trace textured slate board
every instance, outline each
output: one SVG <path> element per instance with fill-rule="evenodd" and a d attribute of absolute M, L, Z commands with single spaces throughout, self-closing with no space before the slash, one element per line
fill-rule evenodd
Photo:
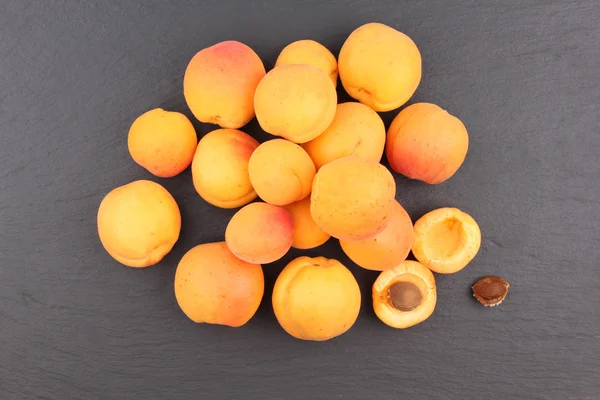
<path fill-rule="evenodd" d="M 79 2 L 3 0 L 0 17 L 0 399 L 405 399 L 598 399 L 600 395 L 600 250 L 600 109 L 600 4 L 595 0 L 561 1 L 294 1 Z M 346 335 L 325 343 L 307 343 L 292 339 L 278 327 L 268 300 L 278 271 L 300 252 L 292 252 L 282 261 L 265 267 L 268 293 L 256 317 L 243 329 L 193 325 L 178 309 L 172 291 L 176 261 L 193 245 L 222 239 L 226 222 L 233 212 L 207 206 L 193 190 L 189 170 L 172 180 L 157 180 L 171 191 L 180 204 L 185 223 L 177 247 L 159 266 L 140 271 L 119 266 L 103 251 L 94 228 L 97 205 L 111 188 L 149 175 L 128 158 L 125 133 L 136 115 L 158 106 L 189 113 L 182 98 L 182 76 L 188 60 L 201 48 L 225 39 L 239 39 L 255 48 L 270 69 L 283 45 L 300 38 L 315 38 L 337 53 L 346 36 L 359 24 L 379 20 L 410 34 L 422 50 L 425 77 L 413 100 L 439 103 L 466 122 L 471 138 L 470 152 L 459 174 L 443 185 L 429 186 L 398 177 L 398 198 L 414 219 L 439 206 L 459 206 L 479 221 L 484 237 L 481 251 L 470 267 L 453 276 L 438 276 L 439 304 L 431 319 L 406 331 L 391 330 L 377 320 L 370 307 L 370 286 L 377 275 L 352 265 L 334 241 L 307 253 L 339 258 L 352 267 L 365 296 L 359 321 Z M 503 306 L 485 310 L 471 298 L 469 285 L 485 274 L 500 274 L 513 284 Z M 265 140 L 254 122 L 246 130 Z M 196 124 L 200 135 L 212 127 Z M 383 115 L 388 124 L 394 113 Z"/>

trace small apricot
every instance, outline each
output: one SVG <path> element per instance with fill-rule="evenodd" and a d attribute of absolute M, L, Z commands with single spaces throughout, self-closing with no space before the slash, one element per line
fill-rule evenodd
<path fill-rule="evenodd" d="M 321 134 L 329 125 L 334 118 L 337 100 L 337 94 L 335 88 L 326 74 L 316 67 L 308 64 L 279 65 L 265 75 L 257 87 L 254 99 L 256 114 L 259 123 L 263 130 L 273 135 L 282 137 L 296 143 L 303 143 L 313 139 Z"/>
<path fill-rule="evenodd" d="M 380 116 L 368 106 L 355 102 L 348 102 L 337 105 L 336 113 L 332 122 L 326 130 L 316 138 L 302 145 L 314 162 L 317 170 L 326 164 L 336 159 L 349 156 L 359 156 L 379 163 L 383 154 L 386 138 L 385 126 Z"/>
<path fill-rule="evenodd" d="M 157 108 L 144 113 L 135 120 L 128 133 L 128 149 L 134 161 L 156 176 L 165 178 L 172 177 L 179 174 L 191 164 L 195 149 L 198 141 L 194 127 L 186 116 L 180 113 L 167 111 Z"/>
<path fill-rule="evenodd" d="M 372 291 L 374 311 L 379 319 L 390 327 L 402 329 L 413 326 L 427 319 L 434 311 L 437 299 L 435 279 L 431 271 L 423 265 L 415 261 L 406 260 L 393 268 L 382 271 L 374 283 Z"/>
<path fill-rule="evenodd" d="M 340 240 L 341 247 L 351 260 L 363 268 L 382 271 L 396 266 L 406 259 L 412 247 L 413 241 L 413 224 L 408 214 L 398 201 L 393 201 L 393 215 L 391 221 L 381 232 L 370 238 L 356 241 L 348 241 Z"/>
<path fill-rule="evenodd" d="M 294 228 L 292 247 L 299 249 L 309 249 L 317 247 L 325 243 L 330 237 L 330 235 L 321 230 L 314 221 L 310 213 L 310 197 L 303 198 L 305 199 L 289 204 L 284 207 L 291 215 Z"/>
<path fill-rule="evenodd" d="M 99 207 L 97 217 L 98 233 L 103 246 L 110 255 L 119 262 L 129 267 L 145 267 L 158 263 L 173 247 L 179 236 L 181 225 L 181 217 L 177 203 L 168 191 L 157 183 L 145 180 L 139 180 L 114 189 L 105 196 Z"/>
<path fill-rule="evenodd" d="M 258 197 L 250 181 L 248 170 L 248 165 L 250 157 L 259 144 L 255 139 L 242 131 L 231 129 L 217 129 L 207 134 L 199 141 L 191 167 L 194 186 L 199 195 L 210 204 L 223 208 L 236 208 L 247 204 Z"/>
<path fill-rule="evenodd" d="M 421 217 L 414 225 L 414 241 L 412 251 L 417 260 L 435 272 L 443 274 L 450 274 L 462 270 L 475 256 L 480 248 L 481 240 L 481 234 L 479 226 L 471 216 L 455 208 L 441 208 L 430 212 Z"/>
<path fill-rule="evenodd" d="M 342 240 L 362 240 L 373 236 L 384 230 L 392 218 L 392 211 L 396 188 L 394 179 L 390 172 L 381 164 L 358 157 L 345 157 L 333 161 L 323 166 L 317 173 L 313 182 L 311 201 L 311 215 L 318 226 L 332 236 Z"/>
<path fill-rule="evenodd" d="M 460 120 L 438 106 L 430 103 L 416 103 L 402 110 L 394 119 L 387 132 L 386 152 L 388 160 L 392 169 L 412 179 L 416 179 L 431 184 L 441 183 L 450 178 L 459 168 L 462 164 L 468 151 L 469 139 L 466 128 Z"/>
<path fill-rule="evenodd" d="M 337 260 L 320 257 L 312 258 L 303 256 L 295 259 L 286 266 L 277 279 L 273 291 L 272 301 L 275 314 L 278 321 L 284 330 L 293 337 L 305 340 L 322 341 L 330 339 L 345 333 L 355 322 L 359 314 L 361 302 L 361 294 L 358 283 L 350 271 Z"/>
<path fill-rule="evenodd" d="M 229 250 L 224 242 L 200 244 L 189 250 L 183 257 L 178 265 L 175 276 L 174 287 L 177 303 L 188 318 L 197 323 L 205 323 L 240 327 L 250 320 L 259 307 L 264 291 L 264 277 L 261 265 L 248 263 L 237 258 Z"/>
<path fill-rule="evenodd" d="M 247 205 L 240 209 L 231 219 L 227 226 L 225 234 L 225 240 L 229 248 L 234 255 L 243 260 L 252 263 L 262 264 L 276 261 L 283 257 L 291 247 L 293 239 L 293 226 L 292 219 L 288 211 L 281 207 L 261 202 L 255 202 Z"/>
<path fill-rule="evenodd" d="M 273 139 L 259 145 L 250 158 L 248 168 L 250 181 L 259 197 L 267 203 L 283 206 L 307 197 L 311 193 L 313 179 L 316 172 L 314 164 L 309 155 L 299 145 L 283 139 Z"/>
<path fill-rule="evenodd" d="M 277 59 L 275 66 L 290 64 L 309 64 L 318 68 L 328 75 L 334 86 L 337 86 L 337 80 L 338 74 L 337 61 L 334 55 L 323 45 L 313 40 L 299 40 L 288 45 L 282 50 Z"/>
<path fill-rule="evenodd" d="M 417 89 L 421 79 L 421 55 L 415 43 L 406 35 L 390 27 L 380 23 L 368 23 L 353 31 L 342 46 L 338 60 L 338 66 L 341 81 L 346 91 L 350 96 L 367 105 L 376 111 L 388 111 L 398 108 L 408 101 Z"/>
<path fill-rule="evenodd" d="M 237 129 L 247 124 L 255 116 L 253 100 L 256 88 L 261 79 L 265 76 L 266 71 L 260 58 L 251 48 L 244 44 L 236 41 L 224 41 L 202 50 L 195 55 L 190 62 L 185 72 L 183 85 L 185 98 L 189 108 L 199 121 L 216 124 L 223 128 Z"/>

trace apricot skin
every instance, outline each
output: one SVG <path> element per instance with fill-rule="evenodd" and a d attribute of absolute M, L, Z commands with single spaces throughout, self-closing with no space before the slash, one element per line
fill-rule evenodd
<path fill-rule="evenodd" d="M 368 106 L 354 102 L 338 104 L 335 116 L 332 122 L 326 130 L 316 138 L 302 145 L 313 160 L 317 169 L 334 160 L 349 156 L 359 156 L 380 163 L 384 150 L 386 135 L 385 126 L 380 116 Z"/>
<path fill-rule="evenodd" d="M 282 137 L 296 143 L 303 143 L 313 139 L 322 133 L 329 125 L 334 118 L 337 100 L 337 94 L 335 88 L 326 74 L 316 67 L 305 64 L 280 65 L 270 71 L 261 81 L 256 90 L 254 101 L 257 119 L 262 129 L 273 135 Z"/>
<path fill-rule="evenodd" d="M 416 103 L 402 110 L 394 119 L 388 130 L 386 146 L 386 152 L 389 163 L 393 170 L 410 178 L 419 180 L 431 184 L 441 183 L 450 178 L 461 166 L 467 154 L 469 142 L 467 130 L 461 121 L 436 105 L 428 103 Z"/>
<path fill-rule="evenodd" d="M 248 167 L 250 180 L 257 194 L 267 203 L 283 206 L 307 197 L 311 193 L 313 179 L 316 172 L 314 163 L 304 149 L 296 144 L 280 138 L 261 143 L 251 156 Z"/>
<path fill-rule="evenodd" d="M 412 247 L 413 241 L 413 225 L 409 216 L 402 206 L 398 202 L 394 200 L 393 204 L 393 216 L 389 224 L 381 232 L 370 238 L 357 241 L 348 241 L 340 240 L 340 244 L 343 250 L 350 259 L 358 265 L 366 269 L 382 271 L 396 266 L 406 259 Z"/>
<path fill-rule="evenodd" d="M 171 250 L 178 239 L 181 226 L 181 218 L 179 209 L 176 202 L 166 189 L 154 182 L 145 180 L 139 180 L 114 189 L 105 196 L 98 209 L 97 220 L 99 237 L 106 251 L 115 259 L 126 266 L 135 267 L 145 267 L 158 263 Z"/>
<path fill-rule="evenodd" d="M 309 249 L 317 247 L 325 243 L 330 237 L 330 235 L 321 230 L 311 217 L 310 210 L 310 198 L 306 197 L 305 199 L 299 201 L 285 206 L 285 208 L 290 214 L 292 218 L 294 229 L 292 247 L 299 249 Z"/>
<path fill-rule="evenodd" d="M 128 149 L 134 161 L 156 176 L 166 178 L 178 175 L 190 165 L 197 145 L 197 137 L 194 127 L 186 116 L 180 113 L 167 111 L 159 108 L 146 112 L 136 119 L 129 130 L 128 139 Z"/>
<path fill-rule="evenodd" d="M 309 64 L 318 68 L 328 75 L 334 86 L 337 86 L 338 71 L 336 58 L 326 47 L 315 41 L 311 40 L 299 40 L 288 45 L 282 50 L 277 59 L 275 66 L 290 64 Z"/>
<path fill-rule="evenodd" d="M 284 208 L 261 202 L 256 202 L 248 205 L 239 210 L 232 218 L 227 226 L 225 234 L 225 240 L 229 248 L 234 255 L 243 260 L 252 263 L 262 264 L 276 261 L 285 255 L 292 245 L 293 237 L 293 224 L 290 214 Z"/>
<path fill-rule="evenodd" d="M 367 105 L 376 111 L 389 111 L 397 108 L 407 102 L 417 89 L 421 79 L 421 55 L 415 43 L 406 35 L 388 26 L 378 23 L 368 23 L 358 28 L 352 32 L 341 48 L 338 60 L 338 65 L 341 82 L 349 95 L 362 103 Z"/>
<path fill-rule="evenodd" d="M 278 277 L 274 287 L 272 300 L 274 311 L 278 321 L 284 330 L 293 337 L 305 340 L 322 341 L 330 339 L 345 333 L 355 322 L 359 313 L 361 302 L 361 294 L 357 281 L 349 270 L 338 261 L 321 257 L 310 258 L 303 256 L 295 259 L 286 266 Z"/>
<path fill-rule="evenodd" d="M 258 309 L 264 292 L 264 278 L 261 265 L 244 262 L 233 255 L 229 250 L 224 242 L 201 244 L 188 251 L 181 260 L 176 271 L 174 286 L 176 299 L 183 312 L 194 322 L 216 324 L 238 327 L 243 325 L 249 321 Z"/>
<path fill-rule="evenodd" d="M 358 157 L 345 157 L 331 162 L 322 167 L 315 176 L 311 197 L 311 214 L 316 224 L 324 231 L 332 236 L 342 240 L 364 240 L 381 232 L 388 224 L 392 217 L 392 209 L 396 188 L 394 179 L 390 172 L 381 164 Z"/>
<path fill-rule="evenodd" d="M 210 204 L 223 208 L 234 208 L 242 206 L 255 199 L 257 195 L 249 179 L 248 166 L 250 157 L 259 144 L 256 140 L 242 131 L 230 129 L 218 129 L 205 135 L 200 141 L 197 147 L 192 164 L 192 174 L 194 187 L 200 196 Z"/>
<path fill-rule="evenodd" d="M 217 124 L 223 128 L 237 129 L 248 123 L 255 116 L 253 101 L 254 94 L 257 86 L 266 73 L 263 63 L 257 54 L 249 47 L 242 43 L 234 41 L 225 41 L 204 49 L 197 53 L 190 62 L 185 72 L 184 79 L 184 95 L 189 108 L 197 119 L 202 122 Z"/>

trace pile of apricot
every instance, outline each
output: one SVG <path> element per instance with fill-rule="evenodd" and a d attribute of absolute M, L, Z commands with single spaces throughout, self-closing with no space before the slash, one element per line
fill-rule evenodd
<path fill-rule="evenodd" d="M 239 208 L 226 227 L 222 242 L 201 244 L 189 250 L 178 264 L 174 282 L 175 296 L 182 311 L 193 321 L 239 327 L 251 319 L 262 301 L 265 284 L 262 265 L 280 260 L 291 248 L 309 249 L 321 246 L 333 236 L 351 261 L 363 268 L 380 272 L 372 287 L 372 305 L 377 318 L 393 328 L 406 328 L 426 320 L 434 311 L 437 297 L 434 273 L 451 274 L 463 269 L 477 253 L 482 239 L 479 228 L 473 217 L 455 208 L 440 208 L 424 215 L 414 225 L 409 215 L 396 199 L 397 187 L 391 171 L 380 163 L 385 152 L 392 171 L 429 184 L 440 184 L 456 173 L 466 157 L 469 140 L 464 123 L 436 104 L 414 103 L 399 112 L 387 130 L 378 112 L 395 110 L 407 103 L 421 82 L 421 54 L 409 36 L 381 23 L 369 23 L 353 31 L 344 43 L 337 59 L 327 48 L 312 40 L 295 41 L 282 50 L 273 69 L 267 72 L 259 56 L 249 47 L 237 41 L 221 42 L 198 52 L 190 61 L 183 80 L 185 101 L 196 119 L 219 127 L 198 140 L 192 123 L 181 113 L 155 109 L 138 117 L 129 130 L 128 145 L 132 159 L 157 177 L 173 177 L 191 166 L 192 181 L 197 192 L 207 203 L 220 208 Z M 276 280 L 272 296 L 273 311 L 282 328 L 293 337 L 308 340 L 326 340 L 343 334 L 356 322 L 361 306 L 361 291 L 352 271 L 336 259 L 300 256 L 287 265 Z M 176 200 L 160 184 L 142 179 L 112 190 L 101 202 L 97 217 L 99 237 L 107 252 L 120 263 L 133 267 L 146 267 L 158 263 L 177 243 L 182 221 Z M 240 129 L 255 117 L 263 130 L 275 137 L 262 144 Z M 336 87 L 339 78 L 345 91 L 358 102 L 338 103 Z M 417 261 L 406 260 L 411 251 Z"/>

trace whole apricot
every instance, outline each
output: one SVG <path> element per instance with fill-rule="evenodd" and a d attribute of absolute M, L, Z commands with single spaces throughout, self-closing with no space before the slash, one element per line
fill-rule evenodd
<path fill-rule="evenodd" d="M 396 186 L 392 175 L 385 167 L 378 163 L 358 157 L 345 157 L 333 161 L 323 166 L 317 173 L 313 181 L 311 200 L 311 215 L 318 226 L 332 236 L 342 240 L 363 240 L 373 236 L 384 230 L 392 218 L 393 201 L 395 196 Z"/>
<path fill-rule="evenodd" d="M 180 113 L 166 111 L 158 107 L 145 113 L 136 119 L 129 130 L 128 139 L 128 149 L 134 161 L 156 176 L 166 178 L 178 175 L 190 165 L 198 142 L 194 127 L 186 116 Z"/>
<path fill-rule="evenodd" d="M 416 222 L 414 228 L 414 241 L 412 250 L 416 259 L 433 271 L 442 274 L 450 274 L 462 270 L 475 256 L 480 248 L 481 240 L 481 231 L 475 220 L 469 215 L 455 208 L 440 208 L 427 213 Z"/>
<path fill-rule="evenodd" d="M 251 156 L 259 144 L 255 139 L 242 131 L 231 129 L 217 129 L 205 135 L 198 144 L 192 163 L 192 174 L 194 187 L 200 196 L 210 204 L 223 208 L 236 208 L 249 203 L 257 197 L 256 193 L 250 181 L 248 170 L 248 164 Z"/>
<path fill-rule="evenodd" d="M 176 271 L 174 285 L 176 299 L 183 312 L 194 322 L 216 324 L 238 327 L 243 325 L 250 320 L 259 307 L 264 291 L 264 278 L 261 265 L 248 263 L 237 258 L 229 250 L 224 242 L 200 244 L 189 250 L 183 257 L 179 263 Z"/>
<path fill-rule="evenodd" d="M 391 220 L 387 226 L 380 232 L 374 236 L 363 240 L 353 241 L 340 240 L 341 247 L 351 260 L 363 268 L 382 271 L 396 266 L 406 259 L 412 247 L 413 241 L 413 224 L 408 214 L 398 201 L 393 200 L 393 215 Z"/>
<path fill-rule="evenodd" d="M 312 65 L 318 68 L 328 75 L 334 86 L 337 86 L 337 80 L 338 74 L 337 61 L 334 55 L 323 45 L 313 40 L 299 40 L 288 45 L 282 50 L 277 59 L 275 66 L 290 64 L 307 64 Z"/>
<path fill-rule="evenodd" d="M 145 267 L 158 263 L 173 247 L 179 236 L 181 225 L 181 218 L 179 209 L 174 199 L 167 190 L 157 183 L 145 180 L 139 180 L 114 189 L 105 196 L 98 209 L 97 220 L 99 237 L 106 251 L 115 259 L 125 265 L 132 267 Z"/>
<path fill-rule="evenodd" d="M 216 124 L 223 128 L 230 128 L 237 129 L 248 123 L 255 116 L 253 101 L 256 88 L 261 79 L 265 76 L 266 71 L 260 58 L 251 48 L 244 44 L 236 41 L 224 41 L 199 51 L 191 60 L 185 72 L 184 79 L 184 95 L 189 108 L 199 121 Z"/>
<path fill-rule="evenodd" d="M 314 221 L 310 213 L 310 197 L 307 197 L 297 202 L 286 205 L 285 209 L 290 213 L 294 227 L 292 247 L 299 249 L 309 249 L 317 247 L 325 243 L 330 237 L 330 235 L 321 230 L 317 224 Z"/>
<path fill-rule="evenodd" d="M 380 23 L 368 23 L 353 31 L 342 46 L 338 60 L 338 65 L 341 82 L 349 95 L 362 103 L 367 105 L 376 111 L 389 111 L 397 108 L 407 102 L 417 89 L 421 79 L 422 68 L 420 52 L 414 42 L 406 35 L 390 27 Z"/>
<path fill-rule="evenodd" d="M 459 168 L 466 157 L 469 141 L 467 130 L 461 121 L 436 105 L 428 103 L 416 103 L 402 110 L 394 119 L 387 132 L 386 152 L 389 163 L 393 170 L 410 178 L 419 180 L 431 184 L 441 183 L 451 177 Z"/>
<path fill-rule="evenodd" d="M 288 211 L 281 207 L 261 202 L 255 202 L 247 205 L 240 209 L 231 219 L 227 226 L 225 234 L 225 240 L 232 253 L 244 261 L 262 264 L 276 261 L 285 255 L 290 248 L 293 240 L 293 226 L 292 219 Z"/>
<path fill-rule="evenodd" d="M 314 162 L 317 169 L 334 160 L 349 156 L 359 156 L 377 162 L 381 160 L 385 146 L 386 134 L 384 123 L 379 115 L 369 107 L 360 103 L 352 102 L 337 104 L 335 117 L 327 129 L 320 135 L 314 139 L 302 145 Z"/>
<path fill-rule="evenodd" d="M 250 180 L 258 196 L 266 202 L 271 204 L 283 206 L 307 197 L 311 191 L 313 178 L 316 173 L 314 163 L 304 149 L 295 143 L 282 139 L 275 139 L 260 144 L 250 158 L 248 168 Z"/>
<path fill-rule="evenodd" d="M 361 302 L 361 294 L 358 283 L 350 271 L 337 260 L 320 257 L 311 258 L 303 256 L 295 259 L 286 266 L 277 279 L 273 291 L 273 307 L 277 320 L 285 331 L 292 336 L 299 339 L 318 341 L 328 340 L 344 333 L 355 323 L 359 313 Z"/>
<path fill-rule="evenodd" d="M 257 119 L 263 130 L 273 135 L 282 137 L 296 143 L 303 143 L 313 139 L 322 133 L 329 126 L 335 115 L 337 96 L 335 88 L 326 74 L 316 67 L 308 64 L 279 65 L 270 71 L 260 82 L 256 90 L 254 101 Z"/>
<path fill-rule="evenodd" d="M 407 328 L 415 325 L 427 319 L 434 311 L 437 299 L 435 279 L 431 271 L 420 263 L 414 261 L 406 260 L 393 268 L 382 271 L 374 283 L 372 291 L 374 311 L 379 319 L 386 324 L 394 328 Z"/>

